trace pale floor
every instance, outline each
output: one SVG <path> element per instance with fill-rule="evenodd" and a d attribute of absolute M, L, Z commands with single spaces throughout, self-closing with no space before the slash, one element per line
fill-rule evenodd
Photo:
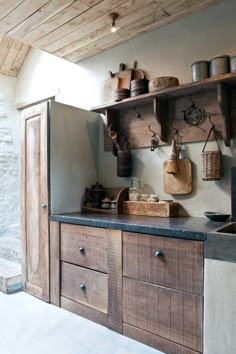
<path fill-rule="evenodd" d="M 39 300 L 38 299 L 23 292 L 7 295 L 0 292 L 0 354 L 50 354 L 54 353 L 59 354 L 164 354 L 159 351 L 111 331 L 108 329 L 62 309 Z"/>

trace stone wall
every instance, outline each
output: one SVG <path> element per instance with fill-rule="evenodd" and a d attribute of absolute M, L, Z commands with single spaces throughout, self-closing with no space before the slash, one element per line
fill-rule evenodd
<path fill-rule="evenodd" d="M 0 76 L 0 237 L 7 236 L 20 237 L 20 187 L 20 171 L 19 167 L 20 147 L 20 114 L 15 107 L 15 99 L 16 79 L 1 75 Z"/>

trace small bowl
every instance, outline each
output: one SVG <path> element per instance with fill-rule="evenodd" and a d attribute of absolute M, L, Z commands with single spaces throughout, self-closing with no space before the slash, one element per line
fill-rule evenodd
<path fill-rule="evenodd" d="M 205 214 L 204 215 L 209 219 L 212 221 L 218 221 L 223 222 L 227 220 L 229 218 L 230 214 L 225 214 L 217 212 L 211 212 L 207 211 L 203 213 Z"/>

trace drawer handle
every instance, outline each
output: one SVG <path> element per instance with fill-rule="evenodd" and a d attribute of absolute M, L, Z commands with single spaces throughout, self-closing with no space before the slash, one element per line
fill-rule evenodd
<path fill-rule="evenodd" d="M 79 247 L 79 252 L 82 254 L 86 253 L 85 252 L 85 248 L 82 246 Z"/>
<path fill-rule="evenodd" d="M 157 257 L 164 257 L 164 255 L 163 251 L 159 250 L 157 250 L 154 252 L 154 256 Z"/>
<path fill-rule="evenodd" d="M 80 289 L 84 291 L 86 290 L 86 285 L 84 284 L 80 284 Z"/>

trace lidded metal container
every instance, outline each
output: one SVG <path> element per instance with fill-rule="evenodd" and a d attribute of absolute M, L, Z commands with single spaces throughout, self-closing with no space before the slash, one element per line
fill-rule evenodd
<path fill-rule="evenodd" d="M 236 54 L 234 57 L 233 55 L 230 59 L 230 72 L 236 72 Z"/>
<path fill-rule="evenodd" d="M 228 55 L 218 55 L 210 60 L 210 76 L 213 77 L 215 76 L 224 74 L 229 73 L 230 69 L 230 62 L 229 60 L 230 56 Z"/>
<path fill-rule="evenodd" d="M 191 67 L 192 69 L 192 80 L 193 82 L 205 79 L 209 77 L 209 62 L 207 60 L 203 60 L 192 63 Z"/>

